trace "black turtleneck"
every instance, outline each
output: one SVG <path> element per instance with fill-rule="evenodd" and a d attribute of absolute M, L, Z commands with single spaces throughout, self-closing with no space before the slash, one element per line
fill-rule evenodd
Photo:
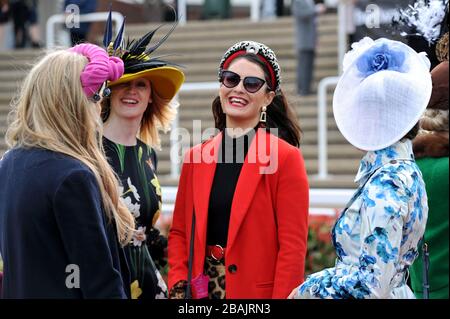
<path fill-rule="evenodd" d="M 226 248 L 230 216 L 233 197 L 241 170 L 250 145 L 254 137 L 257 128 L 237 138 L 230 137 L 224 129 L 221 147 L 219 151 L 218 162 L 216 168 L 210 195 L 208 214 L 207 245 L 220 245 Z"/>

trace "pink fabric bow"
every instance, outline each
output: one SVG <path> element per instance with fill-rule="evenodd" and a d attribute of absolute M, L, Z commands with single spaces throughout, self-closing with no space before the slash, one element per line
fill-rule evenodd
<path fill-rule="evenodd" d="M 83 43 L 70 48 L 69 51 L 78 53 L 88 58 L 89 62 L 84 69 L 80 78 L 84 92 L 88 97 L 92 97 L 100 88 L 105 81 L 114 81 L 120 78 L 124 72 L 124 65 L 122 59 L 115 57 L 109 57 L 106 51 L 97 45 L 87 43 Z"/>

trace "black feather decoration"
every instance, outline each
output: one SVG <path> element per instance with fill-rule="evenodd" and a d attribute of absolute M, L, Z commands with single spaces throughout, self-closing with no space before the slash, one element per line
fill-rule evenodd
<path fill-rule="evenodd" d="M 132 55 L 138 56 L 142 54 L 143 53 L 150 42 L 154 35 L 158 30 L 162 26 L 158 26 L 155 30 L 149 32 L 145 35 L 139 39 L 130 43 L 130 46 L 132 43 L 132 45 L 127 51 Z"/>
<path fill-rule="evenodd" d="M 164 43 L 174 30 L 178 24 L 178 21 L 175 21 L 174 25 L 172 27 L 166 35 L 156 44 L 152 47 L 146 50 L 145 53 L 146 55 L 150 55 L 152 53 L 160 46 Z M 159 29 L 161 26 L 155 30 L 155 31 Z"/>
<path fill-rule="evenodd" d="M 148 61 L 150 62 L 138 63 L 129 63 L 125 68 L 125 74 L 134 73 L 135 73 L 146 70 L 158 68 L 163 67 L 168 65 L 168 63 L 164 61 Z"/>
<path fill-rule="evenodd" d="M 106 24 L 104 37 L 103 42 L 104 47 L 107 48 L 111 42 L 112 38 L 112 17 L 111 6 L 110 4 L 110 9 L 108 17 Z"/>
<path fill-rule="evenodd" d="M 140 38 L 136 40 L 131 40 L 128 38 L 124 46 L 124 40 L 125 18 L 123 23 L 113 44 L 111 43 L 112 39 L 112 12 L 110 7 L 108 19 L 106 23 L 105 33 L 103 43 L 108 52 L 109 55 L 119 56 L 124 63 L 125 69 L 125 74 L 136 73 L 144 70 L 157 68 L 167 66 L 182 67 L 182 66 L 162 60 L 166 55 L 151 58 L 150 55 L 166 41 L 178 24 L 177 20 L 168 32 L 154 45 L 147 49 L 151 41 L 156 33 L 163 25 L 157 27 Z"/>
<path fill-rule="evenodd" d="M 125 22 L 125 16 L 122 25 L 116 38 L 113 45 L 113 50 L 115 51 L 122 45 L 123 39 L 124 30 Z"/>

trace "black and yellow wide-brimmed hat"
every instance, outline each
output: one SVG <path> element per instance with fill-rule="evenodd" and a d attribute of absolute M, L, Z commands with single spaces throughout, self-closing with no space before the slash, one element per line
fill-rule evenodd
<path fill-rule="evenodd" d="M 130 41 L 129 39 L 124 46 L 123 36 L 124 32 L 124 23 L 122 26 L 114 42 L 112 42 L 112 22 L 111 13 L 107 21 L 103 44 L 107 48 L 109 55 L 118 57 L 123 60 L 125 70 L 123 76 L 117 80 L 108 83 L 108 87 L 112 87 L 118 84 L 125 83 L 140 78 L 147 78 L 151 83 L 153 91 L 162 98 L 171 100 L 178 92 L 185 79 L 184 73 L 180 69 L 178 65 L 161 59 L 161 57 L 153 57 L 151 56 L 160 45 L 168 38 L 175 28 L 177 24 L 176 22 L 169 32 L 155 44 L 147 48 L 154 34 L 158 31 L 159 27 L 149 32 L 139 39 Z"/>

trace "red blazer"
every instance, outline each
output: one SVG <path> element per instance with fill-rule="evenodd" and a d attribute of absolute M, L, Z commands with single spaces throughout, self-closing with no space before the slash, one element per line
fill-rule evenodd
<path fill-rule="evenodd" d="M 304 162 L 300 150 L 260 128 L 250 146 L 238 180 L 232 204 L 225 259 L 226 265 L 226 298 L 232 299 L 239 298 L 255 299 L 260 298 L 287 298 L 291 291 L 304 281 L 304 263 L 307 246 L 309 189 Z M 221 144 L 222 133 L 212 139 L 191 149 L 186 155 L 181 174 L 169 238 L 168 250 L 169 256 L 169 288 L 179 281 L 187 279 L 187 268 L 192 217 L 194 211 L 196 215 L 196 226 L 194 248 L 193 279 L 200 274 L 204 268 L 209 198 L 215 171 L 218 151 Z"/>

